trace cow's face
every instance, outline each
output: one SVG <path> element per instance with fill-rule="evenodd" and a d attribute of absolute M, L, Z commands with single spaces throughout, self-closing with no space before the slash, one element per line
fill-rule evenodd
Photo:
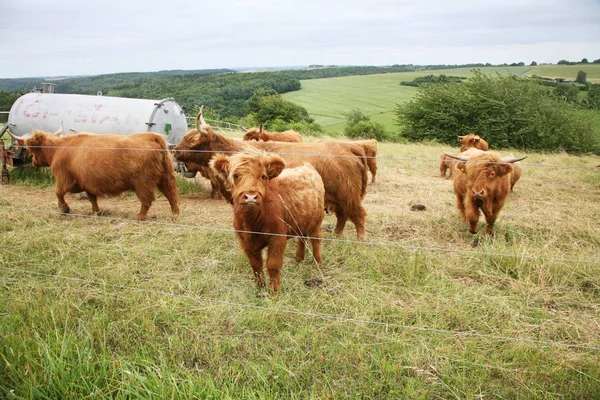
<path fill-rule="evenodd" d="M 234 203 L 246 207 L 253 207 L 260 206 L 268 189 L 269 181 L 279 175 L 285 167 L 285 162 L 281 157 L 276 155 L 254 154 L 239 154 L 229 157 L 222 155 L 215 156 L 211 161 L 211 166 L 215 172 L 227 182 L 228 187 L 232 193 Z"/>
<path fill-rule="evenodd" d="M 182 162 L 191 161 L 194 159 L 194 152 L 189 150 L 202 150 L 208 148 L 208 144 L 210 140 L 209 136 L 199 132 L 195 129 L 192 129 L 184 135 L 180 143 L 175 146 L 173 150 L 174 155 L 177 160 Z"/>
<path fill-rule="evenodd" d="M 467 162 L 458 162 L 456 169 L 467 174 L 467 190 L 470 195 L 476 198 L 485 199 L 491 193 L 496 193 L 502 184 L 506 185 L 508 175 L 512 172 L 513 168 L 511 164 L 499 164 L 501 159 L 488 154 L 482 155 L 470 158 Z"/>
<path fill-rule="evenodd" d="M 250 141 L 252 140 L 259 141 L 261 137 L 259 132 L 254 128 L 255 129 L 251 129 L 246 132 L 243 138 L 244 141 Z"/>
<path fill-rule="evenodd" d="M 481 140 L 481 138 L 477 135 L 473 134 L 469 134 L 465 136 L 459 136 L 457 140 L 461 143 L 460 150 L 462 152 L 470 148 L 479 148 L 479 144 Z"/>
<path fill-rule="evenodd" d="M 50 162 L 42 148 L 49 146 L 53 146 L 55 144 L 49 142 L 48 138 L 49 132 L 35 131 L 30 137 L 26 139 L 24 143 L 27 148 L 27 150 L 32 156 L 32 165 L 35 167 L 46 167 L 50 166 Z"/>

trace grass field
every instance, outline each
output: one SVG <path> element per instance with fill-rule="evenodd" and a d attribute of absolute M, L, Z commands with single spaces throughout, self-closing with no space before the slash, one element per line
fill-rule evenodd
<path fill-rule="evenodd" d="M 410 100 L 416 92 L 417 88 L 399 85 L 403 81 L 412 81 L 417 77 L 432 74 L 442 74 L 468 77 L 472 75 L 469 68 L 454 69 L 405 73 L 395 73 L 385 74 L 309 80 L 301 81 L 302 86 L 301 90 L 284 94 L 283 97 L 306 108 L 310 115 L 330 133 L 338 133 L 342 131 L 345 121 L 344 114 L 354 109 L 358 109 L 370 116 L 373 120 L 383 123 L 390 132 L 396 132 L 398 128 L 394 111 L 397 104 Z M 529 67 L 487 67 L 481 69 L 488 73 L 493 73 L 523 75 L 532 68 Z"/>
<path fill-rule="evenodd" d="M 530 71 L 525 74 L 529 76 L 535 75 L 552 78 L 566 78 L 573 81 L 575 80 L 579 71 L 583 71 L 587 73 L 587 80 L 591 83 L 600 83 L 600 64 L 580 64 L 576 65 L 544 65 L 536 66 Z"/>
<path fill-rule="evenodd" d="M 301 81 L 302 86 L 301 90 L 284 94 L 283 97 L 306 108 L 310 115 L 330 134 L 342 132 L 345 124 L 345 114 L 353 109 L 359 109 L 374 120 L 383 123 L 389 133 L 397 133 L 399 129 L 395 112 L 396 106 L 412 99 L 417 89 L 413 87 L 399 85 L 403 81 L 411 81 L 417 77 L 432 74 L 471 77 L 471 70 L 467 68 L 459 68 L 445 70 L 344 77 Z M 532 67 L 490 67 L 480 68 L 483 72 L 493 74 L 510 74 L 522 76 L 535 75 L 552 78 L 561 77 L 575 80 L 578 70 L 585 70 L 588 74 L 587 79 L 591 82 L 600 83 L 600 63 L 583 65 L 567 66 L 547 65 Z"/>
<path fill-rule="evenodd" d="M 232 208 L 223 201 L 207 199 L 208 182 L 199 181 L 205 192 L 186 191 L 181 200 L 181 215 L 174 220 L 164 197 L 151 206 L 149 223 L 132 222 L 140 205 L 133 194 L 99 201 L 108 219 L 58 216 L 53 186 L 20 182 L 0 189 L 0 398 L 99 398 L 326 399 L 459 398 L 597 398 L 600 391 L 600 202 L 600 170 L 526 166 L 497 223 L 495 237 L 477 236 L 479 247 L 457 216 L 451 181 L 439 177 L 437 158 L 442 150 L 452 150 L 438 145 L 380 144 L 378 184 L 369 186 L 364 202 L 367 212 L 367 243 L 354 243 L 355 229 L 348 225 L 343 238 L 349 242 L 324 241 L 323 264 L 319 269 L 310 261 L 294 262 L 295 243 L 289 241 L 282 273 L 282 293 L 273 297 L 255 287 L 247 260 L 240 252 L 232 232 Z M 577 157 L 561 154 L 529 154 L 527 164 L 600 165 L 600 157 Z M 72 212 L 91 216 L 90 202 L 69 197 Z M 324 224 L 326 239 L 332 239 L 333 218 L 327 215 Z M 424 212 L 410 211 L 416 202 L 427 206 Z M 417 161 L 393 160 L 388 157 L 426 159 Z M 558 346 L 571 343 L 581 348 Z"/>

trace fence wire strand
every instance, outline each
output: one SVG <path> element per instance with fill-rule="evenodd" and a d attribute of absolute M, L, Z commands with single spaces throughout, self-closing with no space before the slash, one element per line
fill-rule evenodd
<path fill-rule="evenodd" d="M 416 250 L 451 253 L 462 254 L 474 256 L 489 256 L 508 257 L 520 259 L 575 263 L 594 265 L 600 265 L 600 261 L 596 261 L 551 257 L 507 253 L 487 252 L 476 252 L 467 250 L 455 249 L 448 249 L 440 247 L 434 247 L 407 245 L 396 243 L 351 240 L 347 239 L 329 238 L 319 238 L 308 236 L 302 236 L 253 231 L 231 229 L 198 225 L 193 225 L 155 221 L 142 221 L 108 216 L 71 213 L 66 214 L 56 211 L 21 208 L 10 206 L 0 206 L 0 209 L 4 209 L 26 213 L 30 212 L 34 213 L 77 218 L 84 218 L 93 219 L 159 226 L 184 228 L 213 231 L 231 233 L 245 233 L 258 235 L 305 239 L 303 240 L 318 239 L 328 242 L 397 248 L 407 250 Z"/>
<path fill-rule="evenodd" d="M 353 158 L 360 157 L 355 155 L 334 154 L 322 153 L 305 153 L 283 152 L 270 152 L 257 148 L 254 150 L 241 151 L 229 150 L 197 150 L 193 149 L 185 150 L 175 150 L 181 153 L 196 153 L 200 154 L 204 153 L 225 154 L 274 154 L 286 156 L 309 157 Z M 173 153 L 172 149 L 137 148 L 109 147 L 104 147 L 100 148 L 96 147 L 76 146 L 27 146 L 31 148 L 50 149 L 71 149 L 101 151 L 141 151 L 164 152 Z M 366 159 L 374 159 L 380 161 L 400 161 L 423 162 L 433 162 L 438 163 L 442 161 L 438 158 L 401 157 L 397 156 L 366 156 L 359 156 Z M 570 165 L 558 164 L 536 163 L 527 163 L 519 162 L 520 166 L 535 167 L 548 167 L 570 169 L 597 169 L 597 165 Z M 454 159 L 447 160 L 443 162 L 457 163 L 462 161 Z M 486 164 L 501 164 L 504 162 L 489 162 L 485 161 Z M 457 155 L 461 153 L 454 153 L 448 150 L 448 152 Z M 244 142 L 251 146 L 249 142 Z"/>
<path fill-rule="evenodd" d="M 118 284 L 114 284 L 103 282 L 64 276 L 0 266 L 0 269 L 17 273 L 41 276 L 88 284 L 157 295 L 166 297 L 186 299 L 195 301 L 263 311 L 299 316 L 308 318 L 321 319 L 347 323 L 351 323 L 384 327 L 385 329 L 394 328 L 408 330 L 452 335 L 458 337 L 473 337 L 504 341 L 528 343 L 540 345 L 596 351 L 600 351 L 600 347 L 544 340 L 530 339 L 499 335 L 486 334 L 472 331 L 457 331 L 435 328 L 409 325 L 357 318 L 353 318 L 321 313 L 313 313 L 273 307 L 267 307 L 244 303 L 238 303 L 225 300 L 161 291 Z"/>

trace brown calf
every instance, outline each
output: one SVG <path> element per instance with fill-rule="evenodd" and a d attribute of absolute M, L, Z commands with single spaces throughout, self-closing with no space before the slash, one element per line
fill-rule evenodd
<path fill-rule="evenodd" d="M 234 216 L 234 226 L 241 248 L 249 260 L 259 286 L 265 286 L 263 271 L 262 249 L 268 248 L 266 265 L 270 280 L 270 288 L 274 293 L 280 290 L 280 273 L 283 263 L 283 258 L 288 236 L 298 237 L 296 261 L 303 261 L 305 254 L 305 238 L 310 237 L 314 259 L 317 264 L 321 263 L 320 243 L 322 236 L 321 226 L 324 216 L 324 199 L 325 191 L 321 177 L 313 167 L 307 163 L 302 166 L 285 169 L 285 161 L 277 155 L 255 154 L 238 154 L 233 156 L 217 155 L 210 162 L 211 168 L 225 180 L 232 193 Z"/>
<path fill-rule="evenodd" d="M 292 142 L 303 142 L 301 135 L 297 132 L 293 130 L 289 130 L 282 132 L 269 132 L 265 130 L 261 128 L 252 128 L 247 130 L 243 138 L 244 141 L 269 141 Z"/>
<path fill-rule="evenodd" d="M 486 151 L 490 148 L 487 142 L 479 136 L 472 133 L 464 136 L 458 136 L 458 140 L 461 144 L 460 149 L 460 153 L 470 148 L 476 148 L 480 150 Z"/>
<path fill-rule="evenodd" d="M 33 165 L 41 167 L 49 166 L 56 182 L 56 193 L 60 210 L 64 213 L 69 213 L 70 209 L 64 197 L 67 192 L 76 193 L 85 191 L 92 205 L 92 210 L 96 215 L 100 212 L 96 198 L 103 195 L 115 196 L 126 191 L 134 191 L 142 206 L 136 218 L 143 221 L 155 197 L 154 191 L 156 187 L 168 198 L 173 214 L 179 214 L 177 185 L 172 159 L 168 152 L 165 140 L 159 135 L 152 133 L 138 133 L 126 136 L 110 134 L 97 135 L 84 133 L 60 137 L 48 132 L 36 131 L 24 142 L 33 157 Z"/>
<path fill-rule="evenodd" d="M 523 157 L 518 159 L 512 158 L 502 159 L 496 152 L 480 152 L 471 156 L 459 155 L 461 156 L 447 155 L 461 161 L 456 166 L 454 174 L 454 189 L 458 209 L 463 220 L 469 223 L 469 231 L 473 234 L 477 233 L 477 226 L 480 214 L 479 210 L 483 211 L 487 222 L 486 233 L 491 234 L 493 230 L 493 226 L 504 204 L 509 191 L 510 181 L 510 175 L 513 170 L 512 164 L 525 158 Z"/>

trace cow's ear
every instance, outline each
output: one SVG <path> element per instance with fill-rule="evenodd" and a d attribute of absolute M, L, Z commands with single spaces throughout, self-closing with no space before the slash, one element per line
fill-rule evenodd
<path fill-rule="evenodd" d="M 458 140 L 461 144 L 463 142 L 464 136 L 458 136 Z"/>
<path fill-rule="evenodd" d="M 285 162 L 281 157 L 276 155 L 268 156 L 265 163 L 268 179 L 272 179 L 280 175 L 280 174 L 286 166 Z"/>
<path fill-rule="evenodd" d="M 229 174 L 230 164 L 229 157 L 225 155 L 221 154 L 216 154 L 211 160 L 209 164 L 212 169 L 221 177 L 226 181 Z"/>
<path fill-rule="evenodd" d="M 495 168 L 497 175 L 500 176 L 506 175 L 512 172 L 513 171 L 513 167 L 512 164 L 497 164 Z"/>
<path fill-rule="evenodd" d="M 466 173 L 466 162 L 462 161 L 457 163 L 456 164 L 456 169 L 464 173 Z"/>

